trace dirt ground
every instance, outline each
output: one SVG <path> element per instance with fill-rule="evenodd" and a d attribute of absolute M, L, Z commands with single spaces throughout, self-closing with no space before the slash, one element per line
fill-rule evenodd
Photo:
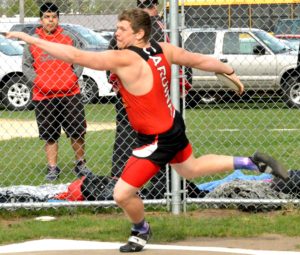
<path fill-rule="evenodd" d="M 300 237 L 285 237 L 278 235 L 266 235 L 261 237 L 251 238 L 204 238 L 194 239 L 163 245 L 155 245 L 151 244 L 144 249 L 140 254 L 147 255 L 197 255 L 211 255 L 215 254 L 218 255 L 241 254 L 268 255 L 276 255 L 280 254 L 285 255 L 291 254 L 296 255 L 296 254 L 300 255 Z M 118 243 L 115 247 L 93 250 L 88 249 L 84 250 L 74 250 L 56 251 L 39 251 L 8 253 L 0 253 L 4 255 L 56 255 L 79 255 L 83 254 L 96 255 L 112 255 L 121 254 L 118 250 Z"/>
<path fill-rule="evenodd" d="M 29 138 L 38 137 L 38 130 L 37 126 L 36 121 L 32 120 L 21 120 L 5 119 L 1 119 L 0 122 L 0 140 L 7 140 L 19 137 L 23 137 Z M 87 127 L 87 132 L 92 131 L 106 130 L 110 130 L 115 129 L 115 123 L 89 123 Z"/>

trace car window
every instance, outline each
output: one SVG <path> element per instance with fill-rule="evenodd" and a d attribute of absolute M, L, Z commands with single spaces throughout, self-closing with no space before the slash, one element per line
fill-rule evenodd
<path fill-rule="evenodd" d="M 107 41 L 104 37 L 90 29 L 82 26 L 78 25 L 60 24 L 61 27 L 66 30 L 75 35 L 81 44 L 82 43 L 84 46 L 84 48 L 99 49 L 99 48 L 103 49 L 107 49 L 109 44 L 108 39 Z M 11 27 L 10 31 L 21 31 L 27 33 L 31 35 L 34 34 L 36 27 L 40 24 L 18 24 Z"/>
<path fill-rule="evenodd" d="M 1 37 L 0 38 L 0 52 L 1 52 L 6 55 L 11 56 L 15 56 L 22 55 L 23 53 L 23 47 L 19 45 L 19 43 L 15 41 L 6 39 L 7 38 Z"/>
<path fill-rule="evenodd" d="M 241 54 L 245 55 L 249 55 L 253 54 L 253 48 L 259 44 L 256 40 L 256 39 L 252 37 L 249 33 L 231 32 L 226 32 L 224 36 L 223 49 L 223 54 L 237 54 L 241 55 Z"/>
<path fill-rule="evenodd" d="M 110 31 L 104 31 L 102 32 L 94 32 L 96 33 L 103 37 L 109 42 L 111 41 L 114 35 L 114 32 Z"/>
<path fill-rule="evenodd" d="M 62 27 L 63 27 L 70 30 L 78 36 L 83 38 L 87 44 L 86 47 L 89 48 L 96 48 L 101 47 L 106 49 L 108 46 L 109 42 L 103 37 L 97 33 L 92 30 L 82 26 L 66 26 L 62 25 Z"/>
<path fill-rule="evenodd" d="M 226 32 L 224 36 L 223 47 L 223 54 L 240 54 L 240 46 L 239 33 L 227 32 Z"/>
<path fill-rule="evenodd" d="M 300 40 L 298 39 L 291 39 L 287 40 L 289 46 L 296 50 L 300 49 L 299 48 Z"/>
<path fill-rule="evenodd" d="M 290 48 L 288 47 L 282 42 L 278 39 L 271 35 L 265 31 L 259 30 L 261 31 L 253 31 L 253 34 L 258 38 L 273 51 L 274 54 L 282 53 L 290 51 Z"/>
<path fill-rule="evenodd" d="M 203 54 L 214 54 L 215 45 L 216 39 L 216 33 L 214 32 L 194 32 L 189 36 L 185 42 L 184 46 L 187 50 Z"/>
<path fill-rule="evenodd" d="M 11 27 L 10 31 L 21 31 L 31 35 L 33 35 L 37 26 L 39 25 L 37 24 L 17 24 L 19 25 L 15 25 Z"/>

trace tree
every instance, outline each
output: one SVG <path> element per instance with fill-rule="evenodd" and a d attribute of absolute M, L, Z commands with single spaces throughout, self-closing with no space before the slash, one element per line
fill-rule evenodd
<path fill-rule="evenodd" d="M 24 0 L 24 12 L 25 10 L 24 16 L 27 17 L 33 17 L 38 16 L 38 12 L 39 8 L 35 0 Z M 7 12 L 3 14 L 5 14 L 9 17 L 13 16 L 18 15 L 20 14 L 19 7 L 19 0 L 7 0 L 7 5 L 6 10 L 3 11 Z"/>
<path fill-rule="evenodd" d="M 25 17 L 35 17 L 39 16 L 39 6 L 35 0 L 24 0 L 25 4 L 24 8 L 25 12 Z"/>
<path fill-rule="evenodd" d="M 94 11 L 95 10 L 93 14 L 116 14 L 120 13 L 120 11 L 125 9 L 132 8 L 136 7 L 136 1 L 129 0 L 117 1 L 105 0 L 101 0 L 103 1 L 95 1 L 94 7 Z"/>

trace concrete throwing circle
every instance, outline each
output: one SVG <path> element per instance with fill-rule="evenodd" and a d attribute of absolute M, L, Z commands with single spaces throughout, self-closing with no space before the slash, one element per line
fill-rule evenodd
<path fill-rule="evenodd" d="M 16 254 L 23 255 L 27 254 L 38 255 L 55 254 L 57 255 L 62 254 L 74 255 L 83 254 L 87 254 L 91 255 L 95 254 L 100 255 L 108 254 L 112 255 L 116 254 L 120 254 L 119 250 L 121 243 L 88 241 L 69 240 L 59 239 L 46 239 L 42 240 L 38 240 L 0 246 L 0 254 Z M 174 254 L 178 255 L 182 254 L 189 255 L 199 254 L 204 255 L 213 255 L 211 254 L 220 255 L 236 254 L 243 255 L 300 255 L 300 252 L 292 251 L 257 250 L 251 249 L 216 247 L 193 246 L 177 245 L 162 245 L 148 244 L 142 252 L 143 255 L 165 255 Z"/>

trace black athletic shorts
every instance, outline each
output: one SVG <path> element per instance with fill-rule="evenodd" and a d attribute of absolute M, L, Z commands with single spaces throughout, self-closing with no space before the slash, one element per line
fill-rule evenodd
<path fill-rule="evenodd" d="M 75 139 L 83 137 L 86 132 L 86 122 L 85 117 L 84 106 L 81 99 L 81 95 L 80 94 L 68 97 L 58 98 L 49 99 L 35 102 L 35 111 L 39 133 L 39 137 L 44 140 L 49 141 L 57 141 L 61 134 L 61 129 L 62 127 L 68 137 L 71 137 Z"/>
<path fill-rule="evenodd" d="M 133 149 L 132 155 L 137 158 L 147 159 L 158 165 L 162 167 L 171 161 L 176 155 L 176 154 L 184 149 L 189 145 L 189 141 L 185 133 L 185 124 L 183 119 L 180 113 L 176 111 L 175 117 L 173 125 L 170 130 L 169 130 L 164 133 L 156 135 L 148 135 L 137 133 L 136 145 Z"/>

